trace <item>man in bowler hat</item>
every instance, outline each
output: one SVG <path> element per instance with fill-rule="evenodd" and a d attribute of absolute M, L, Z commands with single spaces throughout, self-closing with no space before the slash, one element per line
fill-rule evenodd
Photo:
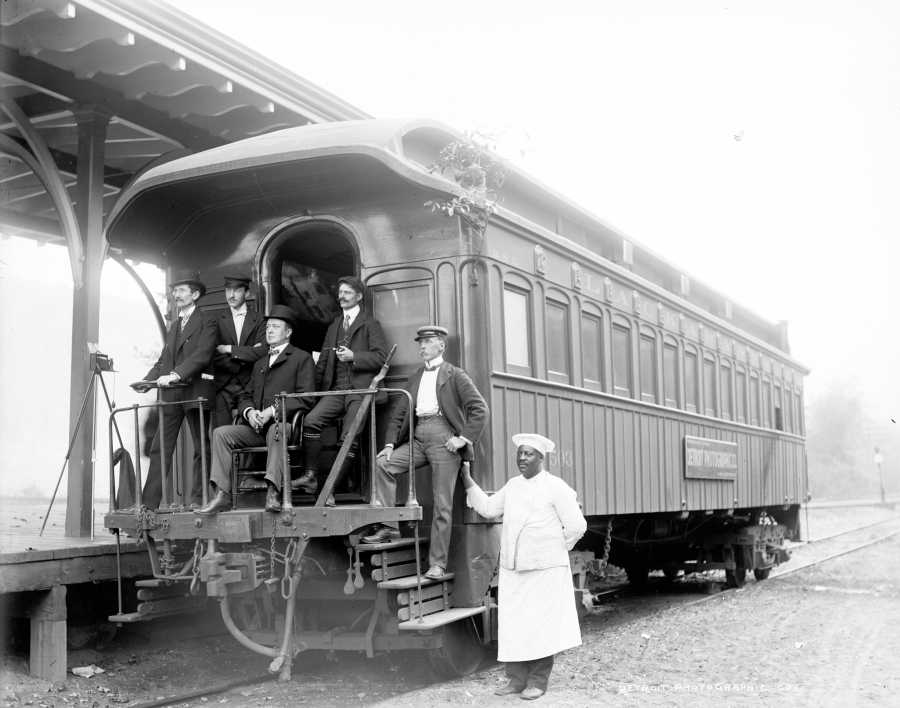
<path fill-rule="evenodd" d="M 290 422 L 297 411 L 309 410 L 311 399 L 285 398 L 284 410 L 287 423 L 283 437 L 279 432 L 282 411 L 276 404 L 275 396 L 280 393 L 314 392 L 315 388 L 315 372 L 311 355 L 290 344 L 290 337 L 297 323 L 297 316 L 291 308 L 277 304 L 265 319 L 265 334 L 268 345 L 267 355 L 254 364 L 250 384 L 242 393 L 237 404 L 242 419 L 240 425 L 227 425 L 216 428 L 213 434 L 211 483 L 215 490 L 214 498 L 206 505 L 194 511 L 199 514 L 212 514 L 230 509 L 232 505 L 231 472 L 233 449 L 266 445 L 268 453 L 266 468 L 267 496 L 265 510 L 277 512 L 281 510 L 281 490 L 284 476 L 282 446 L 291 436 Z"/>
<path fill-rule="evenodd" d="M 365 287 L 360 279 L 353 276 L 345 276 L 338 281 L 338 298 L 342 313 L 328 328 L 316 368 L 316 382 L 318 391 L 336 391 L 368 388 L 386 360 L 387 346 L 382 327 L 378 320 L 368 315 L 361 309 L 364 299 Z M 343 416 L 342 444 L 363 399 L 363 395 L 353 395 L 321 397 L 311 412 L 306 416 L 303 429 L 304 471 L 302 477 L 294 481 L 294 487 L 311 494 L 316 492 L 319 453 L 321 449 L 321 431 L 339 418 Z M 337 486 L 352 466 L 356 455 L 357 441 L 355 440 L 333 488 Z M 327 507 L 335 505 L 333 492 L 326 502 Z M 357 439 L 366 426 L 361 425 L 357 432 Z"/>
<path fill-rule="evenodd" d="M 414 468 L 429 464 L 432 470 L 433 516 L 429 545 L 429 567 L 424 576 L 434 579 L 442 578 L 446 571 L 452 523 L 453 496 L 460 464 L 474 458 L 473 447 L 487 426 L 489 414 L 485 401 L 467 374 L 461 369 L 443 361 L 448 332 L 444 327 L 432 326 L 418 328 L 416 337 L 425 366 L 412 374 L 407 385 L 415 407 L 410 412 L 407 396 L 402 396 L 394 409 L 385 439 L 385 446 L 376 458 L 376 503 L 393 508 L 396 498 L 396 475 L 408 472 L 410 454 L 414 459 Z M 372 535 L 363 538 L 363 543 L 381 543 L 399 538 L 399 531 L 395 523 L 383 526 Z M 408 440 L 409 415 L 412 419 L 413 440 Z"/>
<path fill-rule="evenodd" d="M 215 427 L 232 424 L 233 410 L 241 393 L 250 381 L 254 363 L 266 354 L 264 318 L 257 312 L 249 308 L 246 301 L 251 278 L 245 275 L 225 275 L 225 295 L 229 308 L 218 313 L 218 345 L 214 356 L 216 395 Z"/>
<path fill-rule="evenodd" d="M 160 435 L 164 433 L 166 456 L 165 464 L 167 477 L 171 472 L 172 458 L 179 431 L 186 417 L 193 441 L 193 481 L 191 495 L 192 506 L 200 506 L 202 498 L 201 437 L 208 465 L 210 451 L 208 433 L 208 420 L 214 408 L 215 394 L 213 362 L 218 326 L 214 316 L 201 310 L 196 302 L 207 292 L 198 272 L 179 271 L 170 285 L 178 314 L 168 331 L 165 346 L 158 360 L 144 378 L 145 381 L 155 381 L 162 390 L 163 402 L 177 402 L 203 398 L 205 425 L 200 424 L 200 404 L 196 402 L 165 407 L 162 426 L 158 427 L 150 449 L 150 463 L 141 501 L 148 509 L 158 509 L 162 494 L 162 463 L 160 452 Z M 174 382 L 185 382 L 188 386 L 168 387 Z M 135 385 L 136 390 L 145 391 L 146 387 Z"/>

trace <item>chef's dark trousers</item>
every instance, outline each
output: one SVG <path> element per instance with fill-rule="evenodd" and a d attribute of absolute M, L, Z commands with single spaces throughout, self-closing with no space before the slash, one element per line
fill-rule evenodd
<path fill-rule="evenodd" d="M 555 654 L 543 658 L 527 661 L 506 663 L 506 671 L 510 685 L 521 691 L 528 687 L 534 687 L 546 692 L 548 687 L 549 677 L 552 670 Z"/>
<path fill-rule="evenodd" d="M 187 419 L 193 442 L 193 480 L 191 494 L 191 502 L 202 504 L 201 434 L 204 440 L 207 467 L 209 471 L 210 454 L 209 423 L 212 411 L 204 411 L 204 420 L 205 424 L 201 430 L 199 409 L 195 408 L 186 409 L 183 405 L 165 406 L 162 420 L 164 427 L 159 426 L 151 444 L 149 469 L 142 496 L 142 504 L 149 509 L 158 509 L 162 496 L 162 482 L 160 452 L 160 433 L 165 432 L 166 475 L 171 479 L 172 471 L 172 457 L 180 429 L 185 418 Z M 175 484 L 171 484 L 169 489 L 176 489 Z M 173 501 L 170 493 L 168 501 Z"/>

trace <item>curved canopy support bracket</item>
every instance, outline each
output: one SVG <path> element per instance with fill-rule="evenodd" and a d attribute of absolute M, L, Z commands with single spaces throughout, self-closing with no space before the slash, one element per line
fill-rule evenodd
<path fill-rule="evenodd" d="M 59 171 L 47 147 L 36 130 L 19 107 L 8 95 L 0 94 L 0 105 L 25 138 L 32 152 L 28 153 L 17 143 L 6 136 L 0 145 L 8 152 L 23 160 L 36 175 L 47 191 L 59 216 L 62 232 L 66 240 L 75 288 L 80 289 L 83 285 L 84 255 L 82 241 L 75 212 Z"/>

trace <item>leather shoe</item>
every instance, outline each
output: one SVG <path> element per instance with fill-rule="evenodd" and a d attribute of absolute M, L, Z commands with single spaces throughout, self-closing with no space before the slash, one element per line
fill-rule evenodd
<path fill-rule="evenodd" d="M 282 509 L 282 505 L 280 497 L 280 492 L 273 484 L 268 485 L 265 507 L 265 511 L 272 512 L 280 512 Z"/>
<path fill-rule="evenodd" d="M 361 538 L 362 542 L 368 544 L 377 544 L 400 540 L 400 533 L 398 529 L 386 526 L 382 526 L 371 535 Z"/>
<path fill-rule="evenodd" d="M 308 469 L 304 471 L 302 476 L 291 481 L 291 487 L 293 491 L 301 491 L 307 494 L 315 495 L 317 490 L 317 481 L 315 471 Z"/>
<path fill-rule="evenodd" d="M 214 514 L 223 511 L 229 511 L 232 507 L 232 500 L 230 494 L 218 488 L 213 499 L 206 505 L 193 510 L 193 513 L 203 515 Z"/>
<path fill-rule="evenodd" d="M 519 695 L 519 697 L 524 700 L 534 700 L 544 695 L 545 691 L 542 690 L 533 686 L 527 686 Z"/>
<path fill-rule="evenodd" d="M 444 577 L 445 573 L 445 569 L 438 565 L 431 565 L 424 575 L 424 577 L 435 580 L 439 580 Z"/>
<path fill-rule="evenodd" d="M 494 691 L 494 695 L 503 696 L 508 695 L 517 694 L 521 693 L 523 689 L 518 688 L 514 686 L 511 683 L 499 688 Z"/>
<path fill-rule="evenodd" d="M 333 493 L 328 495 L 328 497 L 325 503 L 326 508 L 327 507 L 334 508 L 336 507 L 336 502 L 334 494 Z"/>
<path fill-rule="evenodd" d="M 128 514 L 132 515 L 136 514 L 139 509 L 139 505 L 136 503 L 126 508 L 116 510 L 112 513 L 123 514 Z"/>

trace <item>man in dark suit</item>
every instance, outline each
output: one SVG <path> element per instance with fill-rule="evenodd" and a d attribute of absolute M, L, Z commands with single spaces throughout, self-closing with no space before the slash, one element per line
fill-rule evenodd
<path fill-rule="evenodd" d="M 247 306 L 246 298 L 251 280 L 249 276 L 225 275 L 225 295 L 229 308 L 218 313 L 218 344 L 214 358 L 215 370 L 216 400 L 215 427 L 232 424 L 233 410 L 241 393 L 250 381 L 254 363 L 266 354 L 267 348 L 263 346 L 265 339 L 265 322 L 261 315 Z"/>
<path fill-rule="evenodd" d="M 361 280 L 353 276 L 344 276 L 338 283 L 338 300 L 343 312 L 328 328 L 316 368 L 316 382 L 318 391 L 336 391 L 368 388 L 386 360 L 387 346 L 382 327 L 378 320 L 367 315 L 360 307 L 364 299 L 365 288 Z M 321 448 L 321 430 L 343 415 L 342 444 L 363 399 L 362 395 L 352 395 L 322 397 L 305 419 L 303 432 L 304 464 L 304 475 L 293 483 L 295 487 L 312 494 L 317 490 L 318 459 Z M 352 466 L 356 453 L 357 441 L 355 441 L 334 485 L 334 489 Z M 335 505 L 333 492 L 326 502 L 327 507 Z M 364 425 L 357 430 L 358 437 L 364 429 Z"/>
<path fill-rule="evenodd" d="M 394 507 L 396 496 L 396 475 L 408 472 L 410 453 L 414 459 L 414 467 L 431 464 L 434 507 L 430 539 L 429 568 L 425 576 L 434 579 L 442 577 L 446 571 L 451 531 L 453 497 L 460 463 L 474 459 L 473 447 L 487 426 L 489 414 L 485 401 L 467 374 L 461 369 L 443 361 L 448 331 L 440 326 L 419 327 L 415 340 L 419 342 L 420 355 L 427 365 L 412 374 L 406 386 L 416 406 L 410 412 L 407 398 L 403 395 L 395 408 L 386 434 L 385 445 L 376 460 L 376 503 L 389 507 Z M 362 540 L 366 543 L 381 543 L 399 538 L 399 528 L 394 524 L 384 526 Z M 414 440 L 408 441 L 409 415 L 413 422 Z"/>
<path fill-rule="evenodd" d="M 280 492 L 284 477 L 282 443 L 292 435 L 290 422 L 285 426 L 286 432 L 282 437 L 278 428 L 282 413 L 276 406 L 275 396 L 280 393 L 311 392 L 315 390 L 315 372 L 311 355 L 290 344 L 290 337 L 297 321 L 296 313 L 285 305 L 276 305 L 265 319 L 265 328 L 268 356 L 254 364 L 250 386 L 244 390 L 237 403 L 242 419 L 242 424 L 218 427 L 214 431 L 211 483 L 215 489 L 215 496 L 208 504 L 194 511 L 199 514 L 213 514 L 231 508 L 231 470 L 233 449 L 266 445 L 268 453 L 266 468 L 267 496 L 265 510 L 277 512 L 281 510 Z M 290 421 L 296 412 L 308 410 L 311 404 L 307 399 L 285 398 L 285 420 Z"/>
<path fill-rule="evenodd" d="M 180 271 L 170 285 L 179 316 L 169 329 L 165 346 L 158 360 L 145 377 L 144 381 L 156 381 L 162 391 L 162 397 L 164 402 L 177 402 L 203 398 L 204 426 L 200 424 L 200 404 L 194 403 L 165 407 L 163 416 L 164 424 L 158 428 L 150 448 L 150 463 L 141 501 L 149 510 L 158 508 L 162 495 L 162 464 L 160 452 L 160 435 L 164 433 L 166 456 L 165 464 L 167 477 L 171 473 L 172 455 L 182 422 L 187 418 L 193 441 L 193 480 L 191 496 L 192 506 L 202 504 L 201 437 L 208 465 L 210 451 L 208 433 L 208 421 L 214 407 L 215 395 L 213 359 L 217 335 L 216 317 L 201 310 L 196 302 L 206 293 L 206 287 L 200 280 L 199 272 Z M 188 383 L 188 386 L 172 387 L 168 386 L 178 381 Z M 134 387 L 140 391 L 148 390 L 138 384 Z"/>

